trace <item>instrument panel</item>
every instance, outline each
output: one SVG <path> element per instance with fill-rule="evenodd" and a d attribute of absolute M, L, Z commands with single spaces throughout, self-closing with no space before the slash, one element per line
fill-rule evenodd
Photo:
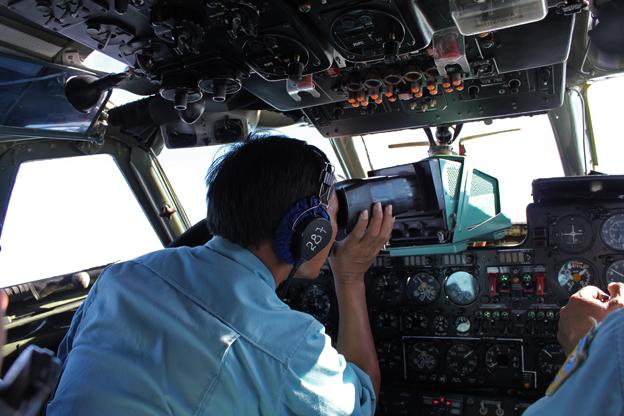
<path fill-rule="evenodd" d="M 588 285 L 596 285 L 606 292 L 609 282 L 624 282 L 624 204 L 578 200 L 555 203 L 534 203 L 527 207 L 528 233 L 525 242 L 516 246 L 476 248 L 457 254 L 397 257 L 381 254 L 366 275 L 367 297 L 371 324 L 382 373 L 383 385 L 378 415 L 390 415 L 431 414 L 495 414 L 499 408 L 506 414 L 520 414 L 534 401 L 540 398 L 565 359 L 556 337 L 559 311 L 571 294 Z M 315 282 L 294 280 L 287 300 L 295 308 L 309 311 L 325 324 L 330 335 L 336 336 L 338 318 L 331 274 L 327 269 Z"/>
<path fill-rule="evenodd" d="M 547 275 L 547 264 L 534 264 L 535 250 L 523 249 L 490 250 L 476 249 L 464 253 L 447 255 L 395 257 L 380 255 L 366 277 L 370 321 L 377 349 L 385 391 L 409 393 L 432 391 L 442 395 L 462 391 L 487 392 L 500 395 L 518 391 L 530 402 L 539 397 L 545 389 L 563 361 L 563 354 L 556 339 L 558 311 L 568 298 L 558 290 L 557 275 Z M 287 299 L 293 307 L 310 313 L 326 325 L 328 333 L 335 338 L 338 325 L 337 306 L 330 272 L 326 270 L 316 281 L 294 280 Z M 379 404 L 390 414 L 402 414 L 398 402 Z"/>

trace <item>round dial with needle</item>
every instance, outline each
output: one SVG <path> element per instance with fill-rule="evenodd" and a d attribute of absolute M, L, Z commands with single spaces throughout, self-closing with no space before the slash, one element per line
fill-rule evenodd
<path fill-rule="evenodd" d="M 601 236 L 604 243 L 612 249 L 617 250 L 624 250 L 624 212 L 619 214 L 615 214 L 606 219 L 601 228 Z"/>
<path fill-rule="evenodd" d="M 466 376 L 474 372 L 478 366 L 478 359 L 475 350 L 466 344 L 455 344 L 449 348 L 446 356 L 448 369 L 455 374 L 461 376 Z"/>
<path fill-rule="evenodd" d="M 448 276 L 444 284 L 445 293 L 451 302 L 457 305 L 464 306 L 474 302 L 477 299 L 479 291 L 479 281 L 471 274 L 464 271 L 457 271 Z"/>
<path fill-rule="evenodd" d="M 435 277 L 428 273 L 421 272 L 415 274 L 409 278 L 406 288 L 406 293 L 409 299 L 416 305 L 425 305 L 433 303 L 438 297 L 440 289 L 440 284 Z"/>
<path fill-rule="evenodd" d="M 565 360 L 565 355 L 562 350 L 559 344 L 550 344 L 545 346 L 539 351 L 538 356 L 538 367 L 540 371 L 544 374 L 548 376 L 553 376 L 559 369 L 562 364 Z"/>
<path fill-rule="evenodd" d="M 382 369 L 394 371 L 402 369 L 403 363 L 403 357 L 402 350 L 400 344 L 395 343 L 391 342 L 385 342 L 377 345 L 377 352 L 379 364 Z"/>
<path fill-rule="evenodd" d="M 374 320 L 374 328 L 380 330 L 398 330 L 399 326 L 399 317 L 397 314 L 390 312 L 380 312 Z"/>
<path fill-rule="evenodd" d="M 560 248 L 565 251 L 570 252 L 579 252 L 588 248 L 591 244 L 593 240 L 593 235 L 590 222 L 583 216 L 570 215 L 559 218 L 554 225 L 554 238 Z"/>
<path fill-rule="evenodd" d="M 511 370 L 519 368 L 521 360 L 520 355 L 520 351 L 515 346 L 502 344 L 497 344 L 487 349 L 485 357 L 486 367 L 490 373 L 503 375 L 508 373 Z"/>
<path fill-rule="evenodd" d="M 394 305 L 400 302 L 404 288 L 403 280 L 392 274 L 382 274 L 373 276 L 372 284 L 373 284 L 372 290 L 374 298 L 380 303 L 387 305 Z"/>
<path fill-rule="evenodd" d="M 441 315 L 437 315 L 433 318 L 432 325 L 432 326 L 436 334 L 444 333 L 447 331 L 449 324 L 448 320 L 445 316 Z"/>
<path fill-rule="evenodd" d="M 619 260 L 614 262 L 607 268 L 606 275 L 606 279 L 608 283 L 617 282 L 624 283 L 624 260 Z"/>
<path fill-rule="evenodd" d="M 410 312 L 405 314 L 403 318 L 404 330 L 411 332 L 423 332 L 427 330 L 429 323 L 428 317 L 426 315 L 419 312 Z"/>
<path fill-rule="evenodd" d="M 464 316 L 458 316 L 455 321 L 455 328 L 457 333 L 461 334 L 465 334 L 469 332 L 471 327 L 471 324 L 470 319 Z"/>
<path fill-rule="evenodd" d="M 427 374 L 433 372 L 438 365 L 439 357 L 439 351 L 433 344 L 427 343 L 418 343 L 407 346 L 407 353 L 409 366 L 417 372 Z"/>
<path fill-rule="evenodd" d="M 558 284 L 570 294 L 572 294 L 591 283 L 593 279 L 593 271 L 591 266 L 585 261 L 575 259 L 567 261 L 560 267 L 558 275 Z"/>
<path fill-rule="evenodd" d="M 301 297 L 301 310 L 313 316 L 321 323 L 326 324 L 329 318 L 331 303 L 330 297 L 324 288 L 316 284 L 312 284 Z"/>

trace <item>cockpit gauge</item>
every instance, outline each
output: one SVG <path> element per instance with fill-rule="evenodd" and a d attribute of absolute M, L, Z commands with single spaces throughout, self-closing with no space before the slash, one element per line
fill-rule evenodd
<path fill-rule="evenodd" d="M 577 215 L 567 215 L 558 219 L 554 225 L 553 236 L 555 241 L 560 249 L 567 252 L 580 252 L 587 249 L 592 244 L 593 238 L 593 233 L 591 223 L 585 217 Z"/>
<path fill-rule="evenodd" d="M 520 368 L 521 358 L 519 349 L 515 346 L 503 344 L 495 344 L 486 351 L 485 360 L 487 370 L 492 374 L 498 375 L 497 374 L 503 375 L 511 370 Z"/>
<path fill-rule="evenodd" d="M 416 305 L 427 305 L 433 303 L 438 297 L 440 289 L 440 284 L 435 277 L 428 273 L 420 272 L 409 277 L 406 289 L 406 293 L 411 302 Z"/>
<path fill-rule="evenodd" d="M 463 271 L 457 271 L 449 276 L 444 283 L 444 288 L 446 295 L 451 302 L 461 306 L 467 305 L 472 303 L 477 299 L 479 292 L 479 287 L 477 279 L 470 273 Z"/>
<path fill-rule="evenodd" d="M 612 215 L 605 220 L 601 228 L 601 237 L 606 245 L 615 250 L 624 250 L 624 213 Z"/>
<path fill-rule="evenodd" d="M 465 316 L 458 316 L 455 321 L 454 323 L 455 329 L 458 334 L 465 334 L 469 332 L 471 328 L 471 322 L 469 318 Z"/>
<path fill-rule="evenodd" d="M 401 345 L 397 343 L 393 342 L 386 342 L 378 344 L 377 348 L 377 352 L 379 363 L 380 368 L 387 370 L 393 371 L 402 370 L 403 355 L 402 352 Z"/>
<path fill-rule="evenodd" d="M 570 294 L 577 292 L 580 289 L 590 284 L 593 280 L 593 269 L 589 263 L 578 259 L 574 259 L 565 262 L 559 269 L 558 280 L 559 285 Z"/>
<path fill-rule="evenodd" d="M 331 303 L 330 298 L 326 291 L 320 286 L 316 284 L 312 284 L 302 295 L 301 300 L 301 310 L 313 316 L 321 323 L 326 324 L 329 318 Z"/>
<path fill-rule="evenodd" d="M 558 371 L 562 364 L 565 360 L 565 355 L 562 350 L 559 344 L 553 344 L 546 345 L 539 351 L 537 359 L 540 372 L 547 376 L 552 376 Z"/>
<path fill-rule="evenodd" d="M 379 330 L 399 330 L 399 317 L 397 314 L 390 312 L 379 312 L 376 316 L 374 323 L 374 327 Z"/>
<path fill-rule="evenodd" d="M 606 272 L 606 277 L 607 283 L 617 282 L 624 283 L 624 260 L 617 260 L 609 265 Z"/>
<path fill-rule="evenodd" d="M 432 325 L 432 326 L 436 334 L 444 333 L 447 331 L 449 324 L 448 320 L 445 316 L 441 315 L 437 315 L 433 318 Z"/>
<path fill-rule="evenodd" d="M 443 315 L 437 315 L 433 317 L 433 321 L 430 325 L 434 328 L 433 329 L 437 334 L 441 334 L 445 332 L 448 328 L 448 319 Z"/>
<path fill-rule="evenodd" d="M 373 294 L 374 298 L 381 303 L 387 305 L 395 305 L 401 302 L 401 299 L 403 295 L 404 288 L 404 284 L 403 280 L 392 274 L 388 273 L 386 274 L 377 274 L 372 276 Z"/>
<path fill-rule="evenodd" d="M 403 324 L 406 331 L 414 332 L 425 331 L 427 330 L 429 321 L 426 315 L 418 312 L 409 312 L 404 315 Z"/>
<path fill-rule="evenodd" d="M 446 356 L 447 366 L 450 371 L 459 376 L 467 376 L 474 372 L 478 366 L 478 361 L 477 352 L 467 344 L 454 344 L 449 349 Z"/>
<path fill-rule="evenodd" d="M 415 343 L 417 344 L 408 345 L 407 350 L 407 356 L 409 367 L 420 373 L 431 373 L 437 368 L 439 360 L 439 351 L 433 344 L 423 343 Z"/>

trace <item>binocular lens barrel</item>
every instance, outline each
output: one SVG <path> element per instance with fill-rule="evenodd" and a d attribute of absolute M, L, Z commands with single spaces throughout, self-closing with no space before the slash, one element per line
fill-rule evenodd
<path fill-rule="evenodd" d="M 419 209 L 420 203 L 420 195 L 416 181 L 414 177 L 375 177 L 368 179 L 357 179 L 342 181 L 336 185 L 336 192 L 339 203 L 338 220 L 338 226 L 350 232 L 356 224 L 359 213 L 364 210 L 370 210 L 374 203 L 379 202 L 384 206 L 393 205 L 393 215 L 396 216 L 411 210 Z"/>

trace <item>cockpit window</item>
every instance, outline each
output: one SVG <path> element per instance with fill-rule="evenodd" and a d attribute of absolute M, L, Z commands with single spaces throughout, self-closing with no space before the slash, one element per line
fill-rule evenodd
<path fill-rule="evenodd" d="M 0 288 L 12 285 L 82 270 L 97 265 L 104 265 L 115 261 L 126 260 L 162 248 L 161 244 L 113 159 L 107 155 L 86 156 L 29 162 L 21 165 L 11 197 L 0 240 Z"/>
<path fill-rule="evenodd" d="M 164 148 L 158 157 L 163 169 L 184 209 L 191 223 L 196 223 L 206 217 L 206 189 L 205 178 L 209 167 L 216 158 L 225 153 L 231 145 L 214 145 L 210 146 L 178 149 Z"/>
<path fill-rule="evenodd" d="M 609 174 L 624 174 L 624 165 L 622 161 L 622 153 L 624 149 L 624 143 L 621 130 L 620 121 L 622 114 L 622 108 L 617 98 L 624 90 L 624 76 L 599 81 L 591 85 L 587 92 L 591 117 L 591 122 L 593 130 L 596 148 L 597 158 L 595 165 L 595 170 Z"/>
<path fill-rule="evenodd" d="M 513 222 L 526 223 L 526 206 L 532 202 L 532 181 L 537 178 L 563 176 L 563 169 L 550 123 L 546 114 L 537 116 L 495 120 L 489 125 L 479 122 L 465 124 L 459 136 L 466 155 L 475 167 L 497 178 L 499 182 L 502 210 Z M 368 159 L 374 169 L 413 162 L 427 158 L 429 145 L 426 136 L 422 130 L 406 130 L 394 132 L 362 136 L 366 151 L 359 157 Z M 453 148 L 458 149 L 457 142 Z"/>
<path fill-rule="evenodd" d="M 214 160 L 228 151 L 231 145 L 212 145 L 214 146 L 199 147 L 184 149 L 163 149 L 158 158 L 179 199 L 182 204 L 191 223 L 195 223 L 205 218 L 207 209 L 206 202 L 206 188 L 205 179 L 208 169 Z M 339 179 L 344 178 L 344 174 L 341 167 L 328 139 L 321 136 L 315 128 L 311 127 L 294 126 L 271 131 L 272 132 L 303 140 L 321 149 L 328 157 L 334 166 L 336 174 Z"/>

